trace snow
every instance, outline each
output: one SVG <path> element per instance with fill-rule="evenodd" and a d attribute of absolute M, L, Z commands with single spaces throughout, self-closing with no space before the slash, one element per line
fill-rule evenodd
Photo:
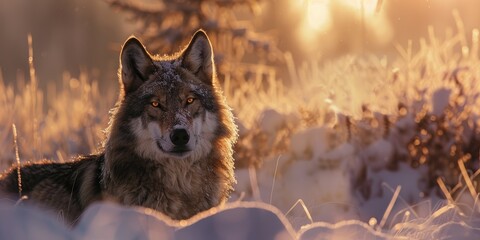
<path fill-rule="evenodd" d="M 381 139 L 376 141 L 370 145 L 363 151 L 364 157 L 367 162 L 366 164 L 371 167 L 372 171 L 378 171 L 385 168 L 392 159 L 393 155 L 393 148 L 392 144 L 384 139 Z"/>
<path fill-rule="evenodd" d="M 439 116 L 442 115 L 449 104 L 450 100 L 450 96 L 453 90 L 445 88 L 440 88 L 433 93 L 432 100 L 432 104 L 433 108 L 432 112 L 435 116 Z"/>
<path fill-rule="evenodd" d="M 72 234 L 69 230 L 54 217 L 46 214 L 38 210 L 28 206 L 13 207 L 13 204 L 4 201 L 0 201 L 0 239 L 48 239 L 53 240 L 68 239 Z"/>
<path fill-rule="evenodd" d="M 360 215 L 368 218 L 373 217 L 379 220 L 382 218 L 389 203 L 392 198 L 397 187 L 399 187 L 398 201 L 393 206 L 393 213 L 397 213 L 403 209 L 409 209 L 412 204 L 422 201 L 421 194 L 422 191 L 419 187 L 419 183 L 424 173 L 423 169 L 417 170 L 412 168 L 404 163 L 400 163 L 398 171 L 390 171 L 385 169 L 378 172 L 369 169 L 367 172 L 370 181 L 371 189 L 370 197 L 367 199 L 360 199 L 359 202 Z"/>
<path fill-rule="evenodd" d="M 327 127 L 314 127 L 295 133 L 291 138 L 291 145 L 292 153 L 297 157 L 301 159 L 304 158 L 309 158 L 316 159 L 321 158 L 328 148 L 327 143 L 328 143 L 327 138 Z"/>
<path fill-rule="evenodd" d="M 369 224 L 359 220 L 348 220 L 331 223 L 320 221 L 305 225 L 296 232 L 282 213 L 274 207 L 265 203 L 251 202 L 235 202 L 201 213 L 190 220 L 184 221 L 174 221 L 153 210 L 138 207 L 129 208 L 111 203 L 101 203 L 90 206 L 82 217 L 77 226 L 70 228 L 60 223 L 56 218 L 29 206 L 13 206 L 9 203 L 2 203 L 0 205 L 0 239 L 71 239 L 75 240 L 98 239 L 136 239 L 140 240 L 157 239 L 261 239 L 276 239 L 280 240 L 293 239 L 391 239 L 479 239 L 480 233 L 480 222 L 471 216 L 461 215 L 455 205 L 446 205 L 437 210 L 428 218 L 407 219 L 388 230 L 379 229 L 373 220 Z"/>
<path fill-rule="evenodd" d="M 282 114 L 273 109 L 267 109 L 262 112 L 259 122 L 260 120 L 259 126 L 262 131 L 267 133 L 271 135 L 275 135 L 277 131 L 281 128 L 284 123 L 285 125 L 285 119 L 286 117 Z"/>
<path fill-rule="evenodd" d="M 195 221 L 191 224 L 176 231 L 175 235 L 175 239 L 196 239 L 215 240 L 230 239 L 234 240 L 249 239 L 292 239 L 295 233 L 289 224 L 286 218 L 282 217 L 279 211 L 266 205 L 257 203 L 233 203 L 224 209 L 212 215 L 207 216 Z"/>
<path fill-rule="evenodd" d="M 387 239 L 387 235 L 380 232 L 376 232 L 372 227 L 363 222 L 356 220 L 351 220 L 349 221 L 343 221 L 336 224 L 333 224 L 321 222 L 316 223 L 306 226 L 300 231 L 299 236 L 299 240 L 316 239 L 330 239 L 341 240 L 364 239 L 372 240 L 381 239 Z"/>
<path fill-rule="evenodd" d="M 231 203 L 221 208 L 216 208 L 200 214 L 188 221 L 173 221 L 161 214 L 152 210 L 138 207 L 134 208 L 129 208 L 111 203 L 102 203 L 94 204 L 88 208 L 77 225 L 72 229 L 62 224 L 53 217 L 35 208 L 28 206 L 14 206 L 10 204 L 0 203 L 0 239 L 53 239 L 72 239 L 76 240 L 99 239 L 107 240 L 128 239 L 144 240 L 153 239 L 196 239 L 200 240 L 241 239 L 276 239 L 281 240 L 294 238 L 295 232 L 279 211 L 271 206 L 260 203 Z"/>
<path fill-rule="evenodd" d="M 175 229 L 165 222 L 169 222 L 168 218 L 159 214 L 154 215 L 152 210 L 129 208 L 123 207 L 109 203 L 104 203 L 100 204 L 95 204 L 89 207 L 83 215 L 80 221 L 73 231 L 75 236 L 79 239 L 167 239 L 173 239 Z"/>

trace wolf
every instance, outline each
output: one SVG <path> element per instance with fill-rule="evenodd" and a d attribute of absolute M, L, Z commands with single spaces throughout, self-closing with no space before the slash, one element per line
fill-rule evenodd
<path fill-rule="evenodd" d="M 15 201 L 22 197 L 25 201 L 62 215 L 67 223 L 74 225 L 87 207 L 95 201 L 112 201 L 129 206 L 140 206 L 157 210 L 175 220 L 187 219 L 198 213 L 223 203 L 227 200 L 235 182 L 234 173 L 233 152 L 232 148 L 237 138 L 237 130 L 231 108 L 227 104 L 217 79 L 211 42 L 203 30 L 199 30 L 193 36 L 187 46 L 176 54 L 163 56 L 151 55 L 137 38 L 131 37 L 125 42 L 120 54 L 119 81 L 121 87 L 118 101 L 112 110 L 105 141 L 97 153 L 76 158 L 70 162 L 62 163 L 44 161 L 13 166 L 0 177 L 0 190 L 6 197 Z"/>

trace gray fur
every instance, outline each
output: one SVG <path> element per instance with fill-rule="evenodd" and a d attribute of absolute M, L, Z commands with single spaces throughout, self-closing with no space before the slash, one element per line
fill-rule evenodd
<path fill-rule="evenodd" d="M 133 37 L 125 42 L 120 58 L 119 81 L 122 88 L 118 103 L 112 111 L 112 116 L 107 130 L 108 134 L 104 145 L 98 154 L 78 158 L 68 163 L 39 162 L 21 165 L 22 189 L 30 202 L 62 214 L 69 223 L 75 223 L 87 206 L 96 201 L 107 200 L 123 204 L 153 208 L 175 219 L 186 219 L 200 212 L 225 202 L 228 197 L 234 183 L 232 149 L 237 137 L 237 129 L 233 121 L 233 116 L 218 86 L 214 68 L 212 47 L 204 31 L 198 31 L 184 50 L 173 56 L 165 57 L 151 56 L 137 39 Z M 18 185 L 16 167 L 15 165 L 0 178 L 0 192 L 6 193 L 8 197 L 14 200 L 18 199 Z M 176 129 L 182 129 L 187 135 L 188 140 L 180 145 L 172 139 L 172 135 Z"/>

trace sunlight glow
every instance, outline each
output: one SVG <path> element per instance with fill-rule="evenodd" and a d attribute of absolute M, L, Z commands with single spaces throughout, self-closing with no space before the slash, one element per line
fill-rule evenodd
<path fill-rule="evenodd" d="M 326 55 L 331 54 L 339 48 L 339 42 L 349 42 L 349 46 L 353 49 L 357 50 L 364 49 L 366 45 L 373 46 L 381 46 L 387 44 L 393 38 L 393 33 L 387 15 L 387 11 L 382 11 L 382 6 L 385 0 L 290 0 L 291 6 L 298 12 L 301 22 L 300 28 L 298 28 L 298 38 L 302 45 L 303 51 L 311 56 Z"/>
<path fill-rule="evenodd" d="M 376 10 L 379 0 L 339 0 L 339 3 L 347 7 L 349 7 L 359 12 L 359 14 L 363 8 L 363 10 L 364 14 L 369 15 L 374 14 Z"/>
<path fill-rule="evenodd" d="M 330 1 L 328 0 L 310 0 L 308 1 L 307 10 L 307 23 L 308 25 L 312 30 L 321 31 L 327 30 L 331 25 L 330 6 L 329 8 Z"/>
<path fill-rule="evenodd" d="M 374 14 L 377 9 L 377 5 L 381 0 L 338 0 L 336 3 L 332 0 L 306 0 L 306 11 L 305 18 L 307 27 L 311 30 L 318 31 L 325 31 L 329 29 L 332 25 L 331 4 L 338 4 L 354 11 L 358 15 L 362 14 L 362 9 L 365 16 L 370 16 Z"/>

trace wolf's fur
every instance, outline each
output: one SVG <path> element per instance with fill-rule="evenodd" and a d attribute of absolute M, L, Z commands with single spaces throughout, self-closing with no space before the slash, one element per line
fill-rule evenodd
<path fill-rule="evenodd" d="M 203 31 L 198 31 L 184 50 L 173 56 L 163 57 L 150 55 L 139 41 L 134 36 L 126 41 L 121 52 L 119 75 L 121 90 L 119 100 L 113 110 L 106 141 L 99 154 L 80 157 L 69 163 L 41 162 L 21 165 L 22 193 L 28 197 L 28 201 L 63 214 L 69 223 L 74 223 L 88 205 L 95 201 L 104 200 L 111 200 L 127 205 L 134 205 L 152 208 L 164 213 L 174 219 L 186 219 L 199 212 L 220 204 L 227 199 L 235 181 L 233 173 L 232 145 L 236 141 L 237 133 L 232 114 L 218 86 L 210 41 Z M 0 180 L 0 192 L 10 193 L 9 198 L 18 199 L 18 184 L 17 167 L 13 166 Z"/>

